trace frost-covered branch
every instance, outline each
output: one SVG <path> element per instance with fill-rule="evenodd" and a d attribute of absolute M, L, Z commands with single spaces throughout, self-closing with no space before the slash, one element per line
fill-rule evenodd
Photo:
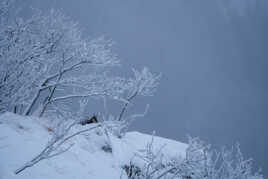
<path fill-rule="evenodd" d="M 28 168 L 33 166 L 42 160 L 51 158 L 61 154 L 69 150 L 73 145 L 74 144 L 70 144 L 66 147 L 62 147 L 64 145 L 73 138 L 81 134 L 88 132 L 101 126 L 100 124 L 97 124 L 92 127 L 83 130 L 79 130 L 70 134 L 71 130 L 79 123 L 75 122 L 72 123 L 66 126 L 62 123 L 59 124 L 54 130 L 53 136 L 52 138 L 41 152 L 35 157 L 30 161 L 25 163 L 22 167 L 18 168 L 14 173 L 17 174 L 21 173 L 23 171 Z"/>
<path fill-rule="evenodd" d="M 133 70 L 134 74 L 134 78 L 130 79 L 128 82 L 128 90 L 127 98 L 126 96 L 127 101 L 124 105 L 119 115 L 118 120 L 119 121 L 123 120 L 123 116 L 128 106 L 131 102 L 136 96 L 153 96 L 154 92 L 155 92 L 157 87 L 159 84 L 159 80 L 161 76 L 162 75 L 157 75 L 150 72 L 148 68 L 144 67 L 142 71 L 138 71 L 134 69 Z"/>

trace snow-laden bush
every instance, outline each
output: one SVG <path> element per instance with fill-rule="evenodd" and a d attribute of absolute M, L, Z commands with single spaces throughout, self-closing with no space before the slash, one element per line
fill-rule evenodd
<path fill-rule="evenodd" d="M 252 172 L 252 159 L 244 159 L 240 149 L 238 145 L 230 150 L 224 148 L 219 151 L 211 149 L 210 145 L 207 145 L 203 142 L 197 138 L 189 138 L 189 145 L 186 151 L 185 158 L 177 157 L 168 160 L 161 154 L 161 150 L 165 150 L 164 146 L 158 150 L 153 149 L 153 139 L 147 146 L 145 150 L 141 153 L 137 153 L 131 162 L 122 167 L 125 171 L 129 179 L 263 179 L 263 176 L 258 172 Z"/>

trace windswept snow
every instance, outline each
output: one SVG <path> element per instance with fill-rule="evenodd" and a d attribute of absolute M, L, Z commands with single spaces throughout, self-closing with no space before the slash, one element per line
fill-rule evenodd
<path fill-rule="evenodd" d="M 105 152 L 102 148 L 107 142 L 105 135 L 100 135 L 97 130 L 91 132 L 85 135 L 81 135 L 71 140 L 75 144 L 69 151 L 48 160 L 43 160 L 34 166 L 17 175 L 14 174 L 14 171 L 39 153 L 47 143 L 51 136 L 46 126 L 39 118 L 19 116 L 12 113 L 5 113 L 0 116 L 0 179 L 55 179 L 82 179 L 86 178 L 95 179 L 113 179 L 126 178 L 125 171 L 121 170 L 123 165 L 129 164 L 135 154 L 142 153 L 146 147 L 147 144 L 151 142 L 153 136 L 136 132 L 129 132 L 121 139 L 111 135 L 110 138 L 112 145 L 112 152 Z M 179 156 L 184 157 L 187 145 L 176 141 L 155 136 L 153 139 L 153 146 L 156 151 L 162 148 L 161 153 L 168 159 Z"/>

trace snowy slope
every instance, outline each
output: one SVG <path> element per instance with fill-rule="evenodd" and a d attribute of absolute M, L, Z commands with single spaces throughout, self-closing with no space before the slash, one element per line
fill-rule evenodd
<path fill-rule="evenodd" d="M 14 170 L 21 166 L 26 162 L 30 160 L 41 151 L 48 141 L 51 136 L 45 125 L 41 123 L 39 118 L 21 116 L 10 113 L 5 113 L 0 116 L 0 179 L 12 179 L 16 178 L 23 179 L 84 179 L 88 178 L 93 179 L 113 179 L 126 178 L 126 174 L 122 169 L 123 165 L 129 164 L 135 154 L 143 151 L 148 143 L 152 140 L 152 136 L 136 132 L 130 132 L 120 139 L 113 136 L 110 136 L 113 152 L 106 152 L 100 148 L 106 144 L 106 138 L 102 135 L 97 135 L 97 130 L 87 135 L 81 135 L 77 137 L 72 141 L 75 145 L 68 151 L 60 155 L 50 159 L 42 161 L 31 168 L 27 169 L 18 175 L 14 175 Z M 164 146 L 163 150 L 160 150 L 166 158 L 171 158 L 177 156 L 184 156 L 187 145 L 179 142 L 159 137 L 154 137 L 153 147 L 157 150 Z"/>

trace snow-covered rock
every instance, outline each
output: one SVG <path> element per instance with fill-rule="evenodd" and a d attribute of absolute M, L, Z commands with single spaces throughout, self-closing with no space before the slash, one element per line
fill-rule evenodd
<path fill-rule="evenodd" d="M 43 160 L 32 167 L 25 170 L 21 173 L 17 175 L 13 174 L 15 170 L 34 157 L 44 148 L 51 136 L 47 126 L 38 118 L 21 116 L 10 113 L 5 113 L 0 116 L 0 179 L 84 179 L 88 178 L 93 179 L 113 179 L 126 178 L 126 175 L 122 168 L 123 165 L 129 164 L 135 154 L 140 153 L 145 149 L 147 144 L 151 142 L 153 136 L 136 132 L 128 132 L 122 139 L 111 135 L 110 139 L 112 147 L 112 152 L 106 152 L 101 148 L 108 142 L 104 135 L 97 134 L 97 130 L 85 135 L 81 135 L 73 139 L 74 146 L 71 149 L 64 153 L 55 157 L 45 160 Z M 155 150 L 158 150 L 164 146 L 163 150 L 160 151 L 167 159 L 170 158 L 179 156 L 184 157 L 187 145 L 176 141 L 155 136 L 153 139 L 153 145 Z"/>

